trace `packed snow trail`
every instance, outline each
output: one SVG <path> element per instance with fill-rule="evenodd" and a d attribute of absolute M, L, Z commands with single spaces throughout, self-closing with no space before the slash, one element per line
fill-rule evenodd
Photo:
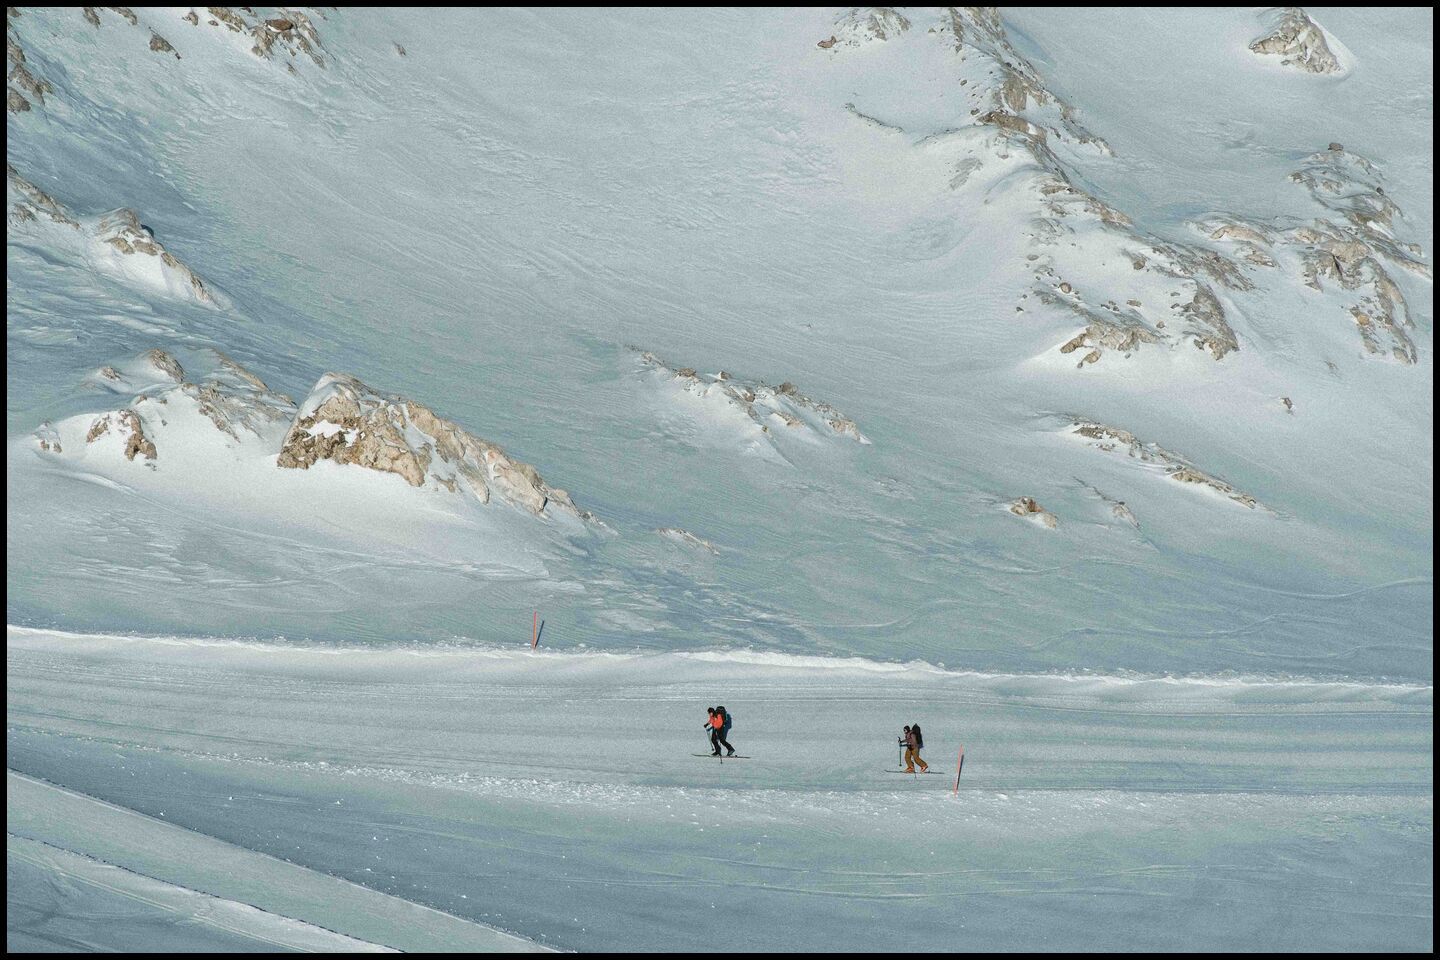
<path fill-rule="evenodd" d="M 1432 941 L 1433 688 L 1266 679 L 968 675 L 927 666 L 744 653 L 584 654 L 501 649 L 387 650 L 84 636 L 10 628 L 7 640 L 7 756 L 10 769 L 211 838 L 552 946 L 577 949 L 924 949 L 963 941 L 968 948 L 1398 948 Z M 926 760 L 939 770 L 964 742 L 968 760 L 958 798 L 947 778 L 893 777 L 896 734 L 908 721 L 926 729 Z M 720 701 L 735 715 L 732 743 L 752 760 L 724 764 L 690 756 L 701 743 L 704 708 Z"/>
<path fill-rule="evenodd" d="M 237 903 L 173 885 L 57 847 L 12 835 L 7 835 L 8 949 L 13 951 L 244 952 L 281 950 L 347 952 L 377 951 L 383 948 Z M 94 937 L 97 917 L 103 917 L 103 936 Z M 12 773 L 9 785 L 13 789 L 17 779 Z"/>

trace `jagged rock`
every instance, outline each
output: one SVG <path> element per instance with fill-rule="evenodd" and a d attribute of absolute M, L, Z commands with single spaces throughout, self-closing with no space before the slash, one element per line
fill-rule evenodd
<path fill-rule="evenodd" d="M 108 8 L 126 20 L 133 26 L 138 25 L 138 19 L 135 13 L 129 7 L 110 7 Z"/>
<path fill-rule="evenodd" d="M 402 57 L 407 56 L 406 48 L 401 44 L 395 41 L 394 47 L 398 55 Z"/>
<path fill-rule="evenodd" d="M 157 453 L 154 443 L 145 435 L 141 419 L 134 410 L 126 409 L 106 413 L 93 422 L 86 436 L 86 443 L 91 444 L 110 433 L 113 427 L 115 434 L 120 437 L 124 445 L 123 451 L 127 460 L 133 461 L 137 454 L 148 460 L 156 460 Z"/>
<path fill-rule="evenodd" d="M 977 104 L 972 113 L 979 123 L 994 125 L 1043 143 L 1047 135 L 1074 140 L 1109 154 L 1110 149 L 1107 143 L 1084 128 L 1078 121 L 1070 104 L 1050 91 L 1036 69 L 1011 43 L 997 7 L 949 7 L 929 32 L 949 44 L 963 58 L 974 53 L 999 79 L 982 84 L 974 94 Z"/>
<path fill-rule="evenodd" d="M 149 42 L 149 50 L 156 52 L 166 52 L 174 54 L 177 60 L 182 57 L 166 39 L 157 34 L 152 32 L 151 38 Z"/>
<path fill-rule="evenodd" d="M 1326 42 L 1324 33 L 1302 8 L 1290 7 L 1275 11 L 1275 22 L 1270 33 L 1252 42 L 1248 48 L 1257 54 L 1281 56 L 1283 65 L 1318 74 L 1333 74 L 1342 72 L 1343 67 Z"/>
<path fill-rule="evenodd" d="M 306 469 L 322 459 L 397 474 L 414 487 L 430 485 L 455 492 L 462 482 L 482 504 L 489 502 L 493 491 L 501 500 L 542 516 L 549 509 L 558 509 L 584 519 L 593 519 L 578 509 L 565 491 L 547 485 L 533 466 L 508 457 L 497 445 L 479 438 L 414 401 L 377 393 L 354 377 L 333 373 L 324 375 L 300 408 L 283 442 L 277 463 L 281 468 Z"/>
<path fill-rule="evenodd" d="M 101 22 L 95 7 L 86 6 L 82 8 L 82 13 L 86 21 L 96 28 L 101 27 Z"/>
<path fill-rule="evenodd" d="M 908 30 L 911 25 L 909 20 L 893 8 L 880 7 L 876 8 L 853 8 L 836 22 L 835 32 L 828 41 L 822 41 L 817 45 L 824 49 L 830 49 L 837 45 L 855 47 L 873 41 L 884 41 L 898 36 Z"/>
<path fill-rule="evenodd" d="M 12 113 L 26 112 L 32 109 L 28 100 L 17 91 L 7 88 L 7 112 Z"/>
<path fill-rule="evenodd" d="M 272 49 L 278 44 L 293 57 L 298 53 L 305 53 L 318 67 L 325 68 L 325 62 L 321 52 L 321 42 L 312 22 L 306 14 L 295 10 L 287 10 L 284 17 L 273 18 L 249 27 L 238 16 L 234 18 L 254 39 L 253 54 L 266 59 L 270 58 Z"/>
<path fill-rule="evenodd" d="M 8 76 L 8 82 L 15 85 L 24 93 L 28 93 L 31 99 L 41 106 L 45 106 L 45 94 L 53 92 L 53 87 L 48 81 L 34 76 L 23 62 L 19 62 L 13 67 Z"/>
<path fill-rule="evenodd" d="M 144 359 L 161 372 L 177 383 L 183 382 L 184 378 L 183 368 L 175 358 L 164 350 L 154 348 L 144 353 Z"/>
<path fill-rule="evenodd" d="M 1387 268 L 1387 263 L 1429 280 L 1431 272 L 1418 245 L 1399 242 L 1393 234 L 1393 225 L 1402 215 L 1397 205 L 1384 193 L 1380 168 L 1363 156 L 1346 152 L 1340 144 L 1332 142 L 1326 150 L 1311 155 L 1289 180 L 1305 187 L 1318 204 L 1333 215 L 1307 223 L 1254 226 L 1234 217 L 1216 217 L 1201 226 L 1212 239 L 1236 243 L 1240 258 L 1259 267 L 1274 268 L 1283 260 L 1298 262 L 1303 281 L 1315 290 L 1324 290 L 1327 281 L 1359 296 L 1346 307 L 1369 354 L 1388 355 L 1404 363 L 1416 363 L 1419 354 L 1408 330 L 1414 326 L 1405 298 Z"/>
<path fill-rule="evenodd" d="M 37 215 L 42 213 L 52 222 L 78 229 L 80 224 L 63 206 L 42 190 L 18 174 L 14 168 L 7 163 L 7 184 L 24 198 L 21 204 L 13 205 L 11 217 L 15 219 L 17 215 L 16 211 L 23 211 L 24 215 L 21 219 L 35 220 Z"/>
<path fill-rule="evenodd" d="M 228 7 L 208 7 L 207 9 L 213 18 L 224 25 L 233 32 L 245 32 L 249 30 L 249 25 L 243 18 Z"/>
<path fill-rule="evenodd" d="M 1282 396 L 1280 399 L 1285 408 L 1287 413 L 1293 414 L 1294 406 L 1293 402 L 1289 396 Z"/>

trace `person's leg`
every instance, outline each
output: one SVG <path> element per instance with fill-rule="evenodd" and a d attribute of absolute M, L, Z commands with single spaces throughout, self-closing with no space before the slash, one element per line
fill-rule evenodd
<path fill-rule="evenodd" d="M 906 763 L 905 772 L 914 772 L 915 750 L 911 747 L 907 747 L 905 751 L 905 761 Z"/>
<path fill-rule="evenodd" d="M 919 765 L 921 772 L 925 772 L 928 771 L 928 764 L 925 763 L 921 757 L 917 748 L 914 753 L 914 759 Z"/>
<path fill-rule="evenodd" d="M 712 728 L 710 737 L 713 755 L 720 756 L 719 736 L 719 730 Z"/>
<path fill-rule="evenodd" d="M 735 753 L 734 749 L 726 739 L 721 735 L 719 740 L 720 744 L 724 746 L 727 752 L 727 755 L 732 755 Z"/>

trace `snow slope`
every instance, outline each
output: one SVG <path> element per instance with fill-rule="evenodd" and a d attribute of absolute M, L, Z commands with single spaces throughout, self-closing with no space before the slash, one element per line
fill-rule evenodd
<path fill-rule="evenodd" d="M 10 628 L 7 638 L 7 761 L 11 768 L 165 822 L 170 830 L 286 860 L 302 878 L 330 877 L 560 948 L 587 950 L 882 950 L 979 948 L 1334 949 L 1422 947 L 1433 938 L 1433 689 L 1427 686 L 1222 679 L 1179 681 L 1097 676 L 1000 675 L 769 653 L 628 654 L 288 646 L 188 639 L 72 635 Z M 164 869 L 165 849 L 112 853 L 80 815 L 57 809 L 43 832 L 12 786 L 9 830 L 150 872 Z M 364 928 L 342 910 L 298 913 L 299 880 L 255 905 L 380 944 L 422 932 L 387 915 Z M 734 718 L 731 742 L 751 759 L 722 762 L 706 757 L 703 705 L 721 697 Z M 912 721 L 926 730 L 924 756 L 944 776 L 897 776 L 896 734 Z M 175 880 L 242 900 L 267 886 L 211 888 Z M 962 743 L 968 754 L 957 797 L 951 780 Z"/>
<path fill-rule="evenodd" d="M 627 649 L 734 645 L 966 662 L 990 669 L 1236 670 L 1422 679 L 1431 677 L 1431 284 L 1375 254 L 1407 302 L 1415 364 L 1369 355 L 1350 308 L 1375 292 L 1306 284 L 1300 266 L 1257 267 L 1203 228 L 1223 214 L 1259 224 L 1344 221 L 1288 178 L 1331 141 L 1374 164 L 1399 212 L 1383 229 L 1428 257 L 1433 235 L 1428 110 L 1428 14 L 1320 18 L 1356 61 L 1342 78 L 1282 69 L 1247 47 L 1266 24 L 1245 11 L 1161 15 L 911 12 L 882 39 L 831 10 L 686 13 L 491 12 L 472 14 L 312 16 L 323 68 L 296 43 L 256 56 L 241 33 L 159 10 L 89 26 L 77 12 L 23 12 L 9 24 L 32 72 L 52 85 L 43 105 L 10 118 L 8 155 L 14 170 L 81 219 L 126 205 L 215 295 L 206 304 L 97 266 L 23 223 L 9 233 L 9 496 L 11 622 L 377 641 L 515 636 L 537 605 L 548 610 L 554 642 Z M 168 475 L 167 457 L 99 472 L 54 469 L 31 436 L 40 424 L 98 411 L 84 373 L 158 346 L 175 354 L 189 346 L 221 349 L 276 390 L 298 398 L 330 370 L 423 405 L 527 462 L 610 528 L 579 535 L 376 483 L 391 525 L 336 497 L 327 470 L 297 486 L 279 472 Z M 652 390 L 630 344 L 675 364 L 798 389 L 853 417 L 870 444 L 802 446 L 770 458 Z M 1048 442 L 1053 416 L 1101 422 L 1173 451 L 1268 508 L 1240 512 L 1132 465 Z M 697 569 L 678 562 L 650 530 L 683 528 L 723 550 Z M 374 572 L 347 561 L 347 537 L 397 525 Z M 1024 527 L 999 506 L 1030 496 L 1059 520 L 1054 530 Z M 1109 500 L 1125 503 L 1140 527 L 1109 522 Z M 1119 62 L 1141 93 L 1116 96 Z M 146 49 L 148 29 L 182 56 Z M 429 595 L 423 616 L 396 600 Z M 292 537 L 296 513 L 316 521 Z"/>
<path fill-rule="evenodd" d="M 7 600 L 11 769 L 153 817 L 157 798 L 184 802 L 190 832 L 251 852 L 290 856 L 262 827 L 300 845 L 304 866 L 421 903 L 564 948 L 660 946 L 683 914 L 718 944 L 832 942 L 936 949 L 967 933 L 978 946 L 1062 946 L 1088 896 L 1130 912 L 1108 946 L 1428 946 L 1433 618 L 1433 15 L 1429 10 L 1056 9 L 550 10 L 413 11 L 183 8 L 10 9 L 7 18 Z M 963 738 L 995 775 L 973 820 L 929 813 L 939 857 L 965 862 L 994 842 L 994 864 L 932 871 L 919 847 L 865 826 L 913 816 L 912 796 L 818 737 L 837 711 L 854 717 L 843 738 L 868 742 L 958 696 L 969 712 L 926 722 L 937 742 Z M 414 659 L 417 689 L 438 690 L 473 663 L 498 671 L 448 695 L 504 704 L 513 671 L 551 670 L 504 719 L 537 736 L 535 764 L 506 779 L 497 742 L 471 752 L 390 712 L 391 736 L 304 711 L 326 689 L 364 697 L 347 664 L 394 670 Z M 739 784 L 670 769 L 687 744 L 641 736 L 576 762 L 569 711 L 601 693 L 627 703 L 774 702 L 750 730 L 774 737 Z M 640 826 L 684 805 L 692 788 L 732 828 L 778 801 L 791 836 L 767 868 L 674 827 L 648 840 Z M 381 885 L 354 858 L 363 824 L 331 809 L 336 784 L 365 782 L 366 816 L 405 816 L 404 869 Z M 197 675 L 276 751 L 231 764 L 195 705 L 145 724 Z M 465 907 L 461 859 L 433 874 L 436 831 L 497 851 L 514 879 Z M 73 715 L 64 680 L 39 681 L 92 656 L 130 678 L 136 700 Z M 1339 910 L 1339 878 L 1373 880 L 1378 902 L 1354 926 L 1276 926 L 1318 889 Z M 653 866 L 705 856 L 759 925 L 736 932 L 710 898 Z M 1069 685 L 1082 684 L 1081 715 L 1154 726 L 1066 745 Z M 1062 912 L 1045 916 L 1048 833 L 1069 823 Z M 608 839 L 572 874 L 579 898 L 547 893 L 581 828 Z M 228 826 L 204 799 L 232 789 L 286 799 Z M 11 869 L 55 878 L 105 858 L 75 839 L 70 858 L 17 857 Z M 1235 888 L 1269 891 L 1238 926 L 1209 911 Z M 1141 923 L 1157 875 L 1186 923 Z M 629 900 L 602 888 L 605 855 L 635 865 Z M 528 643 L 535 610 L 545 619 L 541 660 L 508 661 L 499 651 Z M 120 862 L 135 875 L 231 903 L 260 904 Z M 829 879 L 786 884 L 763 871 L 790 860 Z M 274 699 L 242 679 L 264 662 L 275 672 Z M 477 791 L 497 821 L 479 826 L 460 810 Z M 933 916 L 918 908 L 974 899 L 978 914 Z M 812 754 L 785 764 L 784 728 Z M 554 797 L 542 819 L 523 797 Z"/>

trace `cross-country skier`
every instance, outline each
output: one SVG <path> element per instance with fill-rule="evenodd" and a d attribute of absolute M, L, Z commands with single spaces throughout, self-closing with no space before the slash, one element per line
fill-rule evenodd
<path fill-rule="evenodd" d="M 724 720 L 718 715 L 715 707 L 707 707 L 708 718 L 703 726 L 708 732 L 712 746 L 712 756 L 721 756 L 719 741 Z"/>
<path fill-rule="evenodd" d="M 921 773 L 928 772 L 928 766 L 920 756 L 919 752 L 923 745 L 923 739 L 921 729 L 918 724 L 904 726 L 904 730 L 901 740 L 906 745 L 905 754 L 906 767 L 904 772 L 915 773 L 915 763 L 919 764 Z"/>

